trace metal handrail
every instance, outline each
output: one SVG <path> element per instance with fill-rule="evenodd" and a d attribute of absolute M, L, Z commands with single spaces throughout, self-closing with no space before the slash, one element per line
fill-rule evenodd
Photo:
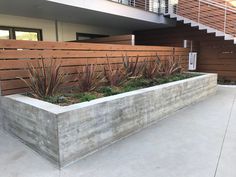
<path fill-rule="evenodd" d="M 213 0 L 197 0 L 198 4 L 197 6 L 194 6 L 194 8 L 198 8 L 197 13 L 197 14 L 193 12 L 193 13 L 197 18 L 191 19 L 201 24 L 215 28 L 216 30 L 224 32 L 226 34 L 230 34 L 234 36 L 236 36 L 236 24 L 230 20 L 229 13 L 229 12 L 235 14 L 235 18 L 236 16 L 236 8 L 235 8 L 228 4 L 230 3 L 226 1 L 225 0 L 225 4 L 220 3 Z M 108 0 L 114 2 L 115 2 L 133 7 L 152 12 L 160 14 L 175 14 L 179 15 L 178 9 L 179 7 L 179 0 L 171 0 L 165 1 L 167 0 L 142 0 L 144 1 L 136 0 Z M 203 4 L 203 3 L 213 7 L 219 8 L 224 10 L 224 17 L 221 24 L 222 24 L 223 28 L 220 28 L 216 25 L 212 25 L 212 21 L 210 23 L 208 18 L 203 18 L 202 14 L 202 10 L 201 8 Z M 218 16 L 216 16 L 216 20 L 218 24 L 221 19 L 219 16 Z M 187 4 L 190 3 L 190 4 L 197 1 L 191 0 L 188 1 Z M 183 16 L 183 17 L 188 18 L 189 15 L 186 17 L 182 14 L 179 14 Z M 183 9 L 182 12 L 184 11 Z"/>
<path fill-rule="evenodd" d="M 223 4 L 216 2 L 212 0 L 199 0 L 199 2 L 205 3 L 222 9 L 227 9 L 229 11 L 236 13 L 236 8 L 232 7 L 233 6 L 228 5 L 228 3 L 229 2 L 225 1 L 225 4 Z"/>
<path fill-rule="evenodd" d="M 209 23 L 207 23 L 208 19 L 202 17 L 202 7 L 203 3 L 208 5 L 214 7 L 221 9 L 224 11 L 224 17 L 221 24 L 222 24 L 223 28 L 215 28 L 216 30 L 224 32 L 226 34 L 230 34 L 234 36 L 236 36 L 236 27 L 236 23 L 234 24 L 232 24 L 232 19 L 230 22 L 228 15 L 229 14 L 228 12 L 235 14 L 235 18 L 236 16 L 236 8 L 232 7 L 226 0 L 224 4 L 216 2 L 212 0 L 198 0 L 198 5 L 196 6 L 194 6 L 194 8 L 198 8 L 197 13 L 197 15 L 195 12 L 195 17 L 196 15 L 197 19 L 192 19 L 200 24 L 202 24 L 208 26 Z M 165 10 L 166 14 L 175 14 L 179 15 L 178 8 L 178 3 L 179 2 L 175 3 L 172 2 L 167 5 L 169 6 L 165 8 L 168 10 Z M 217 16 L 214 18 L 220 20 L 222 19 L 218 16 Z M 186 18 L 188 18 L 183 15 L 183 13 L 180 13 L 180 16 L 182 16 Z M 189 3 L 193 3 L 193 1 L 189 0 Z M 235 26 L 235 28 L 232 28 L 232 25 Z M 174 0 L 172 1 L 176 1 L 178 0 Z M 181 11 L 184 12 L 184 10 Z M 233 30 L 234 32 L 231 31 Z"/>
<path fill-rule="evenodd" d="M 147 11 L 156 13 L 160 13 L 160 9 L 161 1 L 163 0 L 145 0 L 141 1 L 133 0 L 108 0 L 110 1 L 125 5 L 141 9 Z"/>

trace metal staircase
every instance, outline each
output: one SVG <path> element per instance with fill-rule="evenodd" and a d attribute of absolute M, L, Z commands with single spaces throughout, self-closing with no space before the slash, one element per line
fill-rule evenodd
<path fill-rule="evenodd" d="M 213 33 L 217 37 L 222 37 L 226 40 L 232 41 L 236 45 L 236 3 L 235 5 L 236 0 L 108 0 L 115 2 L 155 13 L 162 14 L 170 18 L 175 19 L 191 26 L 200 30 L 204 30 L 208 33 Z"/>
<path fill-rule="evenodd" d="M 225 40 L 232 40 L 235 45 L 236 43 L 236 37 L 233 36 L 229 34 L 227 34 L 221 31 L 219 31 L 215 29 L 202 24 L 198 23 L 194 21 L 183 17 L 175 14 L 166 14 L 166 16 L 168 16 L 173 19 L 176 19 L 177 21 L 181 21 L 185 24 L 189 24 L 192 27 L 198 28 L 200 30 L 206 30 L 207 33 L 214 33 L 216 37 L 224 37 Z"/>
<path fill-rule="evenodd" d="M 162 11 L 162 13 L 170 18 L 175 19 L 178 21 L 183 22 L 183 24 L 186 24 L 191 26 L 192 27 L 197 28 L 200 30 L 204 30 L 208 33 L 212 33 L 215 34 L 216 37 L 223 37 L 225 41 L 226 40 L 230 40 L 233 41 L 234 44 L 236 44 L 236 35 L 234 34 L 230 34 L 226 33 L 227 21 L 227 15 L 226 17 L 228 10 L 231 14 L 234 13 L 235 13 L 235 19 L 236 17 L 236 8 L 230 7 L 225 4 L 223 5 L 214 1 L 208 0 L 200 0 L 198 1 L 198 5 L 197 20 L 192 20 L 183 16 L 184 15 L 178 15 L 182 13 L 180 13 L 178 8 L 179 8 L 178 0 L 171 0 L 165 7 Z M 209 6 L 207 7 L 212 6 L 216 8 L 222 9 L 225 11 L 224 15 L 225 15 L 223 23 L 223 29 L 222 31 L 215 28 L 210 27 L 201 22 L 201 3 L 207 4 Z M 236 20 L 235 22 L 235 31 L 236 29 Z M 190 3 L 191 0 L 189 0 Z M 196 9 L 196 4 L 195 7 Z"/>

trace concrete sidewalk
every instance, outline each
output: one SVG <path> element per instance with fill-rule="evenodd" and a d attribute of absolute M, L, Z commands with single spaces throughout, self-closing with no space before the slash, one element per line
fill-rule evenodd
<path fill-rule="evenodd" d="M 236 105 L 235 101 L 236 91 L 236 87 L 224 87 L 220 86 L 216 94 L 201 102 L 183 109 L 154 125 L 111 146 L 88 157 L 60 171 L 48 161 L 42 158 L 23 144 L 3 131 L 0 131 L 0 177 L 236 177 Z"/>

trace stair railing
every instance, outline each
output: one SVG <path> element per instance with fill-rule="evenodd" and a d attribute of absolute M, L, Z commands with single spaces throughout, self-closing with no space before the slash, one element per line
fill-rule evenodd
<path fill-rule="evenodd" d="M 187 1 L 177 0 L 169 0 L 169 1 L 168 5 L 167 3 L 164 10 L 162 10 L 162 13 L 167 14 L 176 14 L 194 21 L 200 24 L 202 24 L 223 32 L 226 34 L 229 34 L 235 37 L 236 37 L 236 7 L 230 4 L 229 0 L 225 0 L 224 3 L 220 3 L 213 0 L 191 0 Z"/>
<path fill-rule="evenodd" d="M 133 7 L 138 8 L 143 10 L 152 12 L 156 13 L 160 13 L 160 5 L 162 0 L 108 0 L 110 1 L 117 2 L 117 3 Z"/>

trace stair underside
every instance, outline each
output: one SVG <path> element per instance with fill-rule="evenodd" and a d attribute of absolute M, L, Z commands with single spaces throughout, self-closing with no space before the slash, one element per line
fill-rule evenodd
<path fill-rule="evenodd" d="M 194 21 L 175 14 L 169 14 L 167 15 L 171 18 L 175 18 L 178 21 L 183 21 L 184 24 L 188 24 L 192 27 L 195 27 L 199 29 L 200 30 L 206 30 L 207 33 L 214 33 L 216 37 L 224 37 L 225 40 L 232 40 L 235 45 L 236 43 L 236 37 L 232 36 L 233 35 L 226 34 L 223 32 L 207 26 Z"/>

